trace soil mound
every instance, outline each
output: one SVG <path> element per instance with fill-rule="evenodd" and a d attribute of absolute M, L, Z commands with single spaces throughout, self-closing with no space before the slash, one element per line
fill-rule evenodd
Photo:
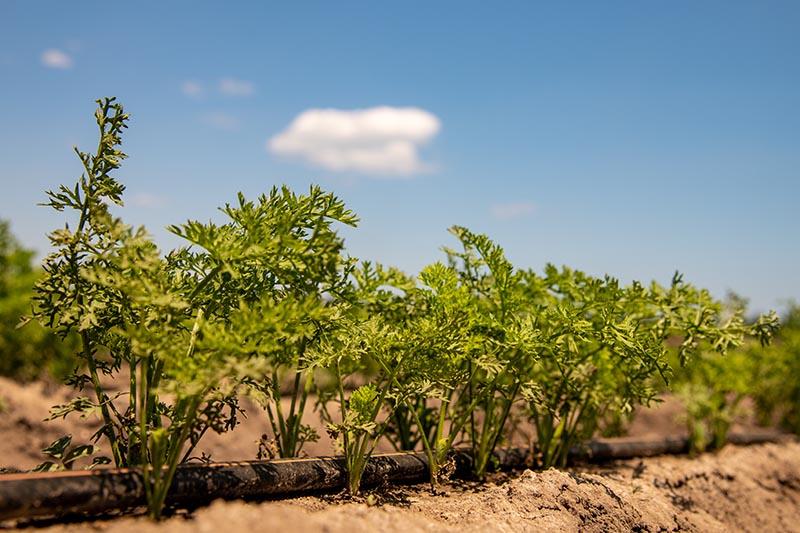
<path fill-rule="evenodd" d="M 727 447 L 717 454 L 706 454 L 694 459 L 686 457 L 661 457 L 572 470 L 525 471 L 517 476 L 496 480 L 487 484 L 459 483 L 448 486 L 444 495 L 432 495 L 422 486 L 379 491 L 372 495 L 378 504 L 354 503 L 331 497 L 307 497 L 267 503 L 218 502 L 187 516 L 176 516 L 156 525 L 141 517 L 91 523 L 92 529 L 116 533 L 246 531 L 308 531 L 353 533 L 359 531 L 406 532 L 441 531 L 477 532 L 482 531 L 516 532 L 521 531 L 800 531 L 800 444 L 795 442 L 744 447 Z M 86 530 L 87 523 L 44 528 L 48 532 Z"/>

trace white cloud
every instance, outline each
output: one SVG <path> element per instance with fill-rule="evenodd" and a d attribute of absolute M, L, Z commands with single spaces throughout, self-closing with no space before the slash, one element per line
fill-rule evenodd
<path fill-rule="evenodd" d="M 41 61 L 43 65 L 49 68 L 68 69 L 73 66 L 73 59 L 66 53 L 57 49 L 48 49 L 43 52 L 41 56 Z"/>
<path fill-rule="evenodd" d="M 233 131 L 238 129 L 240 125 L 239 119 L 229 114 L 222 112 L 211 112 L 213 113 L 208 113 L 202 116 L 201 119 L 204 123 L 212 126 L 216 128 L 228 131 Z"/>
<path fill-rule="evenodd" d="M 165 198 L 161 196 L 151 193 L 143 192 L 135 194 L 130 197 L 130 205 L 137 207 L 148 209 L 157 209 L 165 206 L 167 202 Z"/>
<path fill-rule="evenodd" d="M 224 94 L 230 96 L 251 96 L 255 91 L 255 87 L 253 83 L 248 81 L 231 78 L 222 78 L 219 83 L 219 91 Z"/>
<path fill-rule="evenodd" d="M 431 140 L 441 129 L 440 120 L 430 112 L 417 108 L 401 108 L 382 106 L 373 108 L 350 110 L 328 109 L 309 109 L 298 115 L 285 130 L 272 137 L 267 144 L 269 150 L 278 155 L 295 157 L 329 170 L 400 176 L 418 173 L 430 170 L 430 166 L 421 161 L 418 151 L 420 146 Z"/>
<path fill-rule="evenodd" d="M 190 80 L 188 80 L 183 82 L 181 86 L 181 90 L 185 95 L 193 98 L 197 98 L 202 96 L 205 91 L 204 87 L 200 83 Z"/>
<path fill-rule="evenodd" d="M 533 213 L 535 209 L 535 204 L 528 202 L 511 202 L 513 203 L 496 204 L 491 206 L 491 213 L 495 218 L 503 220 L 515 219 L 527 216 Z"/>

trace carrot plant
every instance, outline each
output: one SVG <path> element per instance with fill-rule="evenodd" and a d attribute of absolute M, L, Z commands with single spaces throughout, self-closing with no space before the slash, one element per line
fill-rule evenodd
<path fill-rule="evenodd" d="M 77 333 L 87 373 L 78 372 L 69 381 L 79 389 L 90 386 L 95 397 L 79 397 L 54 411 L 60 417 L 75 412 L 98 412 L 103 420 L 95 440 L 104 439 L 117 466 L 141 466 L 151 516 L 159 517 L 177 465 L 186 459 L 208 429 L 223 432 L 236 426 L 238 392 L 245 383 L 260 381 L 269 370 L 276 372 L 271 359 L 307 341 L 328 317 L 319 292 L 337 293 L 337 283 L 291 273 L 334 271 L 341 266 L 337 254 L 340 244 L 326 228 L 329 213 L 345 214 L 340 202 L 316 189 L 307 197 L 298 198 L 286 190 L 273 192 L 254 205 L 241 198 L 238 208 L 226 207 L 226 211 L 238 224 L 217 227 L 190 222 L 175 232 L 204 247 L 204 254 L 183 248 L 162 256 L 144 229 L 132 229 L 112 214 L 110 205 L 122 206 L 123 185 L 112 175 L 125 157 L 119 146 L 129 117 L 114 99 L 103 99 L 96 114 L 101 139 L 94 155 L 77 151 L 85 171 L 76 184 L 48 193 L 50 208 L 75 213 L 76 223 L 53 232 L 50 237 L 56 250 L 45 259 L 43 279 L 37 285 L 35 317 L 64 336 Z M 110 394 L 104 375 L 117 380 L 124 365 L 130 384 L 122 393 Z M 273 270 L 262 269 L 258 257 L 274 261 Z M 289 249 L 293 253 L 273 254 L 275 249 Z M 306 231 L 322 237 L 305 239 Z M 280 219 L 274 228 L 264 221 Z M 300 422 L 289 419 L 296 429 Z"/>
<path fill-rule="evenodd" d="M 694 358 L 689 364 L 689 376 L 675 383 L 674 390 L 683 403 L 685 411 L 683 416 L 689 436 L 690 451 L 693 455 L 710 449 L 719 449 L 726 444 L 729 431 L 735 419 L 743 414 L 742 403 L 750 391 L 750 380 L 753 376 L 751 363 L 742 352 L 736 351 L 720 358 L 716 353 L 703 353 Z"/>
<path fill-rule="evenodd" d="M 112 216 L 109 208 L 111 204 L 121 205 L 124 187 L 111 175 L 126 156 L 119 148 L 122 132 L 127 126 L 128 116 L 120 105 L 110 98 L 98 101 L 99 107 L 95 115 L 99 130 L 99 143 L 94 155 L 75 149 L 85 171 L 72 187 L 62 186 L 56 191 L 48 191 L 48 206 L 58 211 L 74 213 L 75 222 L 51 233 L 49 237 L 55 250 L 43 262 L 44 275 L 36 287 L 34 317 L 63 337 L 76 333 L 81 343 L 80 356 L 86 365 L 87 373 L 77 372 L 69 381 L 81 390 L 88 384 L 95 398 L 80 397 L 59 410 L 65 415 L 74 411 L 98 410 L 102 419 L 102 425 L 96 437 L 102 436 L 106 441 L 115 464 L 120 467 L 137 462 L 139 446 L 135 418 L 135 396 L 131 396 L 128 409 L 120 412 L 103 386 L 100 376 L 115 374 L 123 363 L 127 363 L 133 377 L 136 365 L 128 355 L 128 347 L 117 331 L 125 323 L 126 298 L 118 291 L 93 280 L 89 273 L 105 268 L 113 268 L 108 259 L 135 237 L 132 231 Z M 131 379 L 131 389 L 135 389 L 135 378 Z"/>
<path fill-rule="evenodd" d="M 237 410 L 236 395 L 246 379 L 260 375 L 264 368 L 263 362 L 242 348 L 238 333 L 216 317 L 207 315 L 203 304 L 197 304 L 183 294 L 182 285 L 173 283 L 172 262 L 161 258 L 153 245 L 142 247 L 124 246 L 113 260 L 117 268 L 96 273 L 97 281 L 119 290 L 128 300 L 128 310 L 134 318 L 117 328 L 135 369 L 135 390 L 129 393 L 136 398 L 134 417 L 137 423 L 140 456 L 146 493 L 151 515 L 156 518 L 160 515 L 177 466 L 186 459 L 208 429 L 223 432 L 235 427 Z M 292 306 L 266 307 L 242 304 L 232 313 L 238 328 L 262 328 L 273 332 L 272 343 L 279 343 L 284 314 L 293 315 Z"/>
<path fill-rule="evenodd" d="M 334 374 L 335 390 L 332 394 L 324 394 L 320 404 L 322 417 L 327 424 L 329 434 L 340 442 L 345 459 L 348 476 L 348 490 L 351 495 L 359 494 L 364 471 L 378 441 L 382 436 L 387 426 L 387 419 L 408 394 L 407 385 L 399 382 L 396 378 L 404 366 L 410 363 L 410 356 L 404 351 L 403 330 L 378 318 L 371 318 L 364 321 L 349 320 L 336 334 L 325 339 L 318 348 L 309 352 L 306 359 L 310 368 L 326 368 Z M 373 374 L 369 383 L 358 387 L 348 394 L 345 389 L 345 383 L 355 376 L 361 375 L 371 367 L 379 369 Z M 328 401 L 338 405 L 339 422 L 334 420 L 327 405 Z"/>
<path fill-rule="evenodd" d="M 636 289 L 625 289 L 613 278 L 595 278 L 576 271 L 548 266 L 544 277 L 540 278 L 530 271 L 525 274 L 525 294 L 538 332 L 539 356 L 529 374 L 536 384 L 526 397 L 529 415 L 535 429 L 538 458 L 542 467 L 563 466 L 571 448 L 592 437 L 598 428 L 598 423 L 607 412 L 630 412 L 635 404 L 652 400 L 655 394 L 650 382 L 653 375 L 663 375 L 667 372 L 662 343 L 651 335 L 629 312 L 627 304 L 636 293 Z"/>
<path fill-rule="evenodd" d="M 474 319 L 469 306 L 470 294 L 459 282 L 456 271 L 441 264 L 437 263 L 424 268 L 419 277 L 422 286 L 413 290 L 417 307 L 403 326 L 403 348 L 410 360 L 394 378 L 405 385 L 403 400 L 393 411 L 393 416 L 388 420 L 389 428 L 393 434 L 405 440 L 405 449 L 412 449 L 420 443 L 428 459 L 431 486 L 437 488 L 441 469 L 452 449 L 454 441 L 464 428 L 470 416 L 463 411 L 457 412 L 457 392 L 470 377 L 467 360 L 473 355 L 474 337 L 471 332 Z"/>
<path fill-rule="evenodd" d="M 743 355 L 753 362 L 754 372 L 749 383 L 749 393 L 753 398 L 759 421 L 764 424 L 775 424 L 800 436 L 800 305 L 792 303 L 781 321 L 781 327 L 769 348 L 752 343 L 743 349 Z"/>
<path fill-rule="evenodd" d="M 652 403 L 661 389 L 656 382 L 667 383 L 674 369 L 667 356 L 666 343 L 668 339 L 678 339 L 677 366 L 685 364 L 706 349 L 722 353 L 738 345 L 751 333 L 767 338 L 770 334 L 774 318 L 766 315 L 753 327 L 745 326 L 739 315 L 727 316 L 719 303 L 705 291 L 696 289 L 676 275 L 668 289 L 654 283 L 647 288 L 636 282 L 624 288 L 613 278 L 598 279 L 576 271 L 548 267 L 544 278 L 536 280 L 531 272 L 527 276 L 529 285 L 537 289 L 527 292 L 534 301 L 551 301 L 542 310 L 539 322 L 548 333 L 532 375 L 539 385 L 528 399 L 528 408 L 536 430 L 538 449 L 542 466 L 564 466 L 570 449 L 591 438 L 599 428 L 599 423 L 613 413 L 630 413 L 637 405 Z"/>
<path fill-rule="evenodd" d="M 710 449 L 719 449 L 726 443 L 730 429 L 736 418 L 744 414 L 743 401 L 749 397 L 755 400 L 756 406 L 763 406 L 763 392 L 773 390 L 780 383 L 786 382 L 785 368 L 775 364 L 778 360 L 769 356 L 777 352 L 767 346 L 777 329 L 777 318 L 773 315 L 763 315 L 751 323 L 744 322 L 743 316 L 746 309 L 746 301 L 734 296 L 720 307 L 728 328 L 740 331 L 742 339 L 738 339 L 717 351 L 710 346 L 703 346 L 693 358 L 676 371 L 673 388 L 684 404 L 685 412 L 683 416 L 689 435 L 691 451 L 697 453 Z M 774 379 L 776 369 L 781 375 L 778 381 Z M 768 411 L 760 409 L 762 414 Z"/>
<path fill-rule="evenodd" d="M 519 276 L 504 256 L 502 249 L 485 236 L 472 233 L 461 226 L 450 230 L 461 241 L 462 251 L 447 250 L 449 265 L 433 264 L 422 271 L 413 309 L 404 326 L 411 332 L 405 350 L 421 363 L 407 369 L 399 378 L 416 386 L 395 411 L 397 415 L 390 426 L 398 428 L 393 433 L 408 435 L 409 444 L 421 443 L 429 461 L 432 487 L 436 488 L 441 470 L 457 442 L 471 446 L 475 476 L 483 477 L 497 447 L 503 441 L 512 409 L 525 391 L 532 386 L 528 372 L 536 358 L 536 331 L 529 317 L 517 309 Z"/>
<path fill-rule="evenodd" d="M 170 229 L 192 244 L 175 255 L 196 285 L 195 298 L 203 304 L 207 316 L 212 316 L 236 328 L 230 314 L 241 305 L 256 302 L 302 302 L 306 313 L 296 315 L 286 322 L 280 344 L 261 343 L 258 339 L 262 332 L 242 332 L 242 337 L 263 360 L 268 370 L 264 375 L 248 382 L 258 393 L 267 412 L 279 456 L 297 457 L 306 441 L 318 438 L 312 427 L 301 423 L 307 400 L 313 386 L 313 373 L 301 365 L 305 352 L 316 344 L 323 333 L 335 327 L 339 302 L 346 298 L 353 262 L 343 255 L 343 242 L 332 225 L 336 223 L 355 225 L 359 219 L 336 197 L 313 185 L 307 195 L 296 195 L 286 187 L 276 189 L 252 202 L 239 195 L 238 205 L 228 205 L 222 210 L 228 220 L 222 225 L 192 221 Z M 291 402 L 287 413 L 282 405 L 283 383 L 288 380 Z"/>
<path fill-rule="evenodd" d="M 474 475 L 483 479 L 494 455 L 494 451 L 506 436 L 507 424 L 517 401 L 535 385 L 530 378 L 530 370 L 537 357 L 534 323 L 519 309 L 519 274 L 505 256 L 502 248 L 484 235 L 474 233 L 462 227 L 454 226 L 450 231 L 461 243 L 461 250 L 445 249 L 450 267 L 456 271 L 460 283 L 470 295 L 469 304 L 474 320 L 470 328 L 474 348 L 466 361 L 467 380 L 458 392 L 453 417 L 459 430 L 460 420 L 469 419 L 464 427 L 465 439 L 472 450 Z"/>
<path fill-rule="evenodd" d="M 453 382 L 463 377 L 459 370 L 460 360 L 467 351 L 463 346 L 468 318 L 458 300 L 455 275 L 442 265 L 434 265 L 425 269 L 420 276 L 422 287 L 397 270 L 366 261 L 353 270 L 349 301 L 344 311 L 346 325 L 334 335 L 327 335 L 324 346 L 309 363 L 314 367 L 333 372 L 334 390 L 320 390 L 321 411 L 331 434 L 339 439 L 344 452 L 349 474 L 349 491 L 357 494 L 364 468 L 379 438 L 385 436 L 397 450 L 410 450 L 421 443 L 429 458 L 432 483 L 436 483 L 439 466 L 452 441 L 443 447 L 445 419 L 432 415 L 435 411 L 429 401 L 446 402 L 445 394 L 454 388 Z M 330 402 L 338 404 L 341 423 L 335 423 L 327 406 Z M 345 385 L 365 379 L 370 383 L 354 390 L 348 397 Z"/>

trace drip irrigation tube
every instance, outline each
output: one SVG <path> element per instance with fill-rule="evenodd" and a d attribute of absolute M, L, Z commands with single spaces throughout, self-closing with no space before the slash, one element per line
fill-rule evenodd
<path fill-rule="evenodd" d="M 304 493 L 341 490 L 347 481 L 344 459 L 340 457 L 316 457 L 318 458 L 181 465 L 177 471 L 166 502 L 174 508 L 189 508 L 201 505 L 215 499 L 260 499 L 284 497 Z M 144 487 L 138 469 L 111 469 L 87 471 L 0 474 L 0 520 L 67 515 L 79 513 L 85 515 L 127 511 L 144 505 Z M 671 437 L 651 440 L 623 438 L 591 441 L 585 448 L 573 450 L 570 455 L 571 460 L 596 462 L 668 454 L 679 454 L 688 452 L 689 444 L 687 438 Z M 424 482 L 428 477 L 428 465 L 424 454 L 419 451 L 374 455 L 365 469 L 363 486 Z M 510 448 L 498 451 L 496 464 L 499 469 L 512 469 L 533 465 L 533 458 L 529 449 Z M 782 434 L 770 431 L 732 434 L 728 442 L 741 445 L 776 442 L 784 438 Z M 472 458 L 465 451 L 455 454 L 456 476 L 465 477 L 470 471 Z"/>

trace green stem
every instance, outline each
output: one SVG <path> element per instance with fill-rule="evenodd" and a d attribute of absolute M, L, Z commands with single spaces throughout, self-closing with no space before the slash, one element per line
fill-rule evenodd
<path fill-rule="evenodd" d="M 166 461 L 167 471 L 165 474 L 162 469 L 156 474 L 158 478 L 156 489 L 153 500 L 150 504 L 150 513 L 152 518 L 159 519 L 164 506 L 165 500 L 172 482 L 176 470 L 179 463 L 178 457 L 188 436 L 190 430 L 194 423 L 197 408 L 199 404 L 198 398 L 202 397 L 206 394 L 203 393 L 189 402 L 187 407 L 180 412 L 181 424 L 180 432 L 177 436 L 173 434 L 173 439 L 171 439 Z"/>
<path fill-rule="evenodd" d="M 149 374 L 149 383 L 146 391 L 149 399 L 147 415 L 149 423 L 156 428 L 163 426 L 162 425 L 161 417 L 158 412 L 158 401 L 156 393 L 157 388 L 159 385 L 162 374 L 163 362 L 155 359 L 153 364 L 149 366 L 148 370 Z"/>
<path fill-rule="evenodd" d="M 106 402 L 109 401 L 102 389 L 93 352 L 88 334 L 84 331 L 81 335 L 83 346 L 83 353 L 88 365 L 95 393 L 101 412 L 104 424 L 104 432 L 109 442 L 116 466 L 126 466 L 118 445 L 114 424 Z"/>
<path fill-rule="evenodd" d="M 306 405 L 308 396 L 313 385 L 313 372 L 306 370 L 305 384 L 302 391 L 300 403 L 295 421 L 295 429 L 294 429 L 296 449 L 294 451 L 294 456 L 299 455 L 303 442 L 299 442 L 299 434 Z"/>
<path fill-rule="evenodd" d="M 489 399 L 484 407 L 484 419 L 483 427 L 481 431 L 480 440 L 478 447 L 478 454 L 475 458 L 475 467 L 474 474 L 480 479 L 484 479 L 486 467 L 488 463 L 488 458 L 487 451 L 491 421 L 494 415 L 494 399 Z"/>
<path fill-rule="evenodd" d="M 275 405 L 280 434 L 276 436 L 276 440 L 279 444 L 279 452 L 281 457 L 286 457 L 289 451 L 284 448 L 284 439 L 286 438 L 287 430 L 286 421 L 283 415 L 281 403 L 282 396 L 280 390 L 278 370 L 273 370 L 272 375 L 272 387 L 273 401 Z"/>
<path fill-rule="evenodd" d="M 366 465 L 373 452 L 377 442 L 386 427 L 384 422 L 372 437 L 366 432 L 358 437 L 358 441 L 353 459 L 353 466 L 349 476 L 349 487 L 353 495 L 358 494 L 363 473 Z M 395 381 L 395 376 L 399 369 L 399 363 L 395 368 L 391 370 L 386 383 L 382 388 L 375 406 L 370 414 L 370 420 L 376 420 L 390 388 Z M 385 368 L 385 364 L 379 360 L 379 363 Z M 392 416 L 390 412 L 387 416 Z"/>
<path fill-rule="evenodd" d="M 427 437 L 422 429 L 422 423 L 416 411 L 412 409 L 412 414 L 420 430 L 420 437 L 422 441 L 424 450 L 428 459 L 429 465 L 429 470 L 431 489 L 435 491 L 438 486 L 438 477 L 439 463 L 438 458 L 434 453 Z"/>
<path fill-rule="evenodd" d="M 137 412 L 137 406 L 138 402 L 136 372 L 137 372 L 137 362 L 129 355 L 129 415 L 134 416 Z M 140 461 L 134 452 L 134 443 L 135 429 L 130 431 L 129 430 L 127 446 L 128 444 L 127 457 L 129 464 L 138 464 Z"/>
<path fill-rule="evenodd" d="M 280 436 L 278 428 L 276 424 L 275 419 L 271 405 L 268 402 L 266 408 L 271 428 L 273 432 L 274 439 L 277 444 L 279 448 L 278 452 L 280 457 L 281 455 L 280 450 L 281 444 L 279 440 Z"/>
<path fill-rule="evenodd" d="M 138 410 L 140 435 L 140 456 L 142 467 L 142 471 L 144 482 L 146 499 L 148 502 L 152 500 L 152 487 L 151 470 L 152 466 L 148 458 L 148 433 L 147 429 L 148 417 L 147 413 L 149 408 L 148 405 L 149 396 L 147 392 L 148 386 L 149 358 L 144 358 L 139 366 L 139 383 L 140 391 L 138 396 L 139 406 Z"/>
<path fill-rule="evenodd" d="M 495 434 L 492 445 L 489 451 L 490 454 L 495 450 L 497 446 L 507 420 L 511 409 L 514 403 L 520 387 L 519 381 L 517 381 L 510 398 L 507 398 L 504 410 L 499 422 L 500 422 L 495 428 Z"/>
<path fill-rule="evenodd" d="M 287 419 L 288 425 L 286 433 L 283 437 L 284 439 L 284 448 L 287 453 L 286 457 L 295 457 L 295 452 L 297 444 L 297 434 L 299 430 L 299 425 L 296 420 L 295 412 L 300 386 L 301 372 L 296 369 L 295 376 L 292 389 L 291 400 L 289 415 Z"/>
<path fill-rule="evenodd" d="M 335 369 L 336 379 L 340 400 L 340 410 L 342 422 L 343 424 L 346 419 L 347 415 L 347 410 L 343 385 L 340 370 L 339 361 L 337 360 Z M 343 432 L 343 446 L 346 458 L 349 460 L 350 455 L 349 450 L 350 446 L 349 442 L 348 433 L 345 429 Z"/>

